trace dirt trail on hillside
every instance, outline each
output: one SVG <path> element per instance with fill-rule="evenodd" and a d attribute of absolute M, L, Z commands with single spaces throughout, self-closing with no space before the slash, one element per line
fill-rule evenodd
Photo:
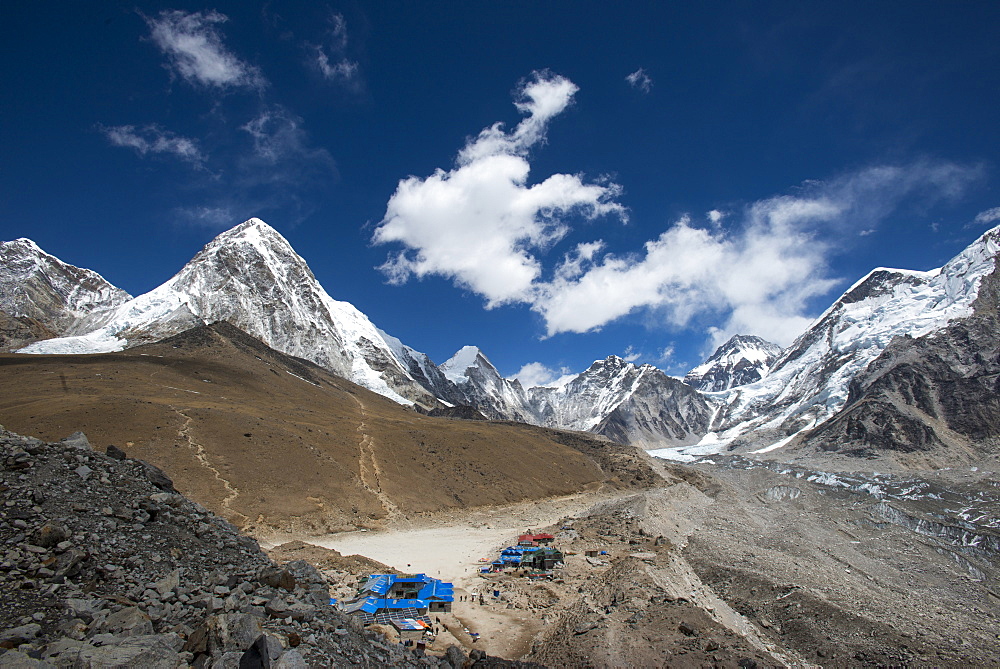
<path fill-rule="evenodd" d="M 372 435 L 368 433 L 366 421 L 367 415 L 367 408 L 365 404 L 359 397 L 352 395 L 352 399 L 357 403 L 361 420 L 356 430 L 360 434 L 359 449 L 359 475 L 362 487 L 378 499 L 386 514 L 386 522 L 391 523 L 404 516 L 397 505 L 383 491 L 381 483 L 381 470 L 374 447 L 375 441 Z"/>
<path fill-rule="evenodd" d="M 249 517 L 233 508 L 232 503 L 238 498 L 240 491 L 230 481 L 223 477 L 220 471 L 210 463 L 204 447 L 193 438 L 190 432 L 193 418 L 173 405 L 168 406 L 185 421 L 177 432 L 179 438 L 189 446 L 199 464 L 210 472 L 226 491 L 226 496 L 221 500 L 220 505 L 228 518 L 233 516 L 238 525 L 248 521 Z"/>
<path fill-rule="evenodd" d="M 588 437 L 512 423 L 453 420 L 422 415 L 300 360 L 279 353 L 222 323 L 195 329 L 159 343 L 108 354 L 51 356 L 0 354 L 0 414 L 6 427 L 54 441 L 80 429 L 101 448 L 111 444 L 166 471 L 177 489 L 260 538 L 282 533 L 318 536 L 339 531 L 390 526 L 438 512 L 558 496 L 594 487 L 635 488 L 646 486 L 652 474 L 632 451 Z"/>

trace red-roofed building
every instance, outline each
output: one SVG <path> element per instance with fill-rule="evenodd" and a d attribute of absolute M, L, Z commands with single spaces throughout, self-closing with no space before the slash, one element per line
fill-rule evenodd
<path fill-rule="evenodd" d="M 547 533 L 541 533 L 537 534 L 524 534 L 519 536 L 518 540 L 518 544 L 522 546 L 549 545 L 556 538 L 552 535 Z"/>

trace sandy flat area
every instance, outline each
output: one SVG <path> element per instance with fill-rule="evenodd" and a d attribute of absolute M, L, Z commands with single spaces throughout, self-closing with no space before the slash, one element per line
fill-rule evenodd
<path fill-rule="evenodd" d="M 357 554 L 371 558 L 404 572 L 422 573 L 458 584 L 475 575 L 480 558 L 492 559 L 496 548 L 516 537 L 517 531 L 511 528 L 473 527 L 466 525 L 407 530 L 351 532 L 310 539 L 310 543 L 339 551 L 343 555 Z"/>
<path fill-rule="evenodd" d="M 347 532 L 317 537 L 274 537 L 261 543 L 266 547 L 297 539 L 314 545 L 336 550 L 343 555 L 361 555 L 378 561 L 403 572 L 422 573 L 454 584 L 456 600 L 451 614 L 434 615 L 440 633 L 433 647 L 437 651 L 444 651 L 451 643 L 458 643 L 467 649 L 478 648 L 498 657 L 519 657 L 530 649 L 531 640 L 541 627 L 541 622 L 529 612 L 507 608 L 506 603 L 492 599 L 490 584 L 478 576 L 478 569 L 496 558 L 503 547 L 516 543 L 519 534 L 548 527 L 567 517 L 583 513 L 599 502 L 635 494 L 635 490 L 634 491 L 585 492 L 563 497 L 496 507 L 479 507 L 412 520 L 402 519 L 391 529 Z M 474 641 L 468 632 L 478 632 L 482 636 Z M 482 604 L 473 595 L 484 595 Z"/>
<path fill-rule="evenodd" d="M 563 518 L 584 511 L 600 500 L 633 493 L 616 491 L 610 494 L 585 493 L 535 502 L 529 502 L 500 507 L 481 507 L 452 514 L 441 514 L 436 519 L 426 520 L 417 527 L 399 527 L 395 529 L 346 532 L 317 537 L 290 537 L 275 542 L 294 539 L 339 551 L 343 555 L 360 554 L 408 573 L 422 573 L 454 583 L 458 587 L 470 590 L 476 590 L 478 569 L 496 557 L 501 549 L 516 542 L 517 536 L 527 530 L 548 527 Z"/>

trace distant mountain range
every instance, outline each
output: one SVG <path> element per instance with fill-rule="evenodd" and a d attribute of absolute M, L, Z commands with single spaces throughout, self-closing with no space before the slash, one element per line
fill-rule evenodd
<path fill-rule="evenodd" d="M 941 269 L 928 272 L 876 269 L 853 286 L 786 350 L 755 336 L 737 335 L 680 381 L 649 365 L 637 366 L 613 355 L 557 387 L 523 388 L 519 381 L 503 378 L 480 349 L 467 345 L 441 366 L 375 326 L 361 311 L 328 295 L 304 261 L 277 231 L 255 218 L 219 235 L 166 283 L 134 299 L 93 272 L 62 263 L 26 239 L 0 243 L 0 343 L 27 353 L 84 353 L 116 351 L 159 340 L 201 325 L 225 320 L 280 352 L 300 357 L 393 400 L 427 411 L 468 405 L 490 418 L 596 433 L 681 460 L 725 450 L 768 452 L 784 448 L 869 454 L 878 439 L 893 439 L 871 426 L 865 406 L 880 407 L 879 425 L 898 424 L 902 441 L 940 446 L 995 438 L 996 389 L 984 381 L 963 385 L 963 406 L 985 404 L 987 408 L 971 412 L 990 423 L 975 429 L 967 417 L 954 426 L 947 421 L 954 403 L 907 397 L 905 390 L 945 394 L 942 384 L 992 372 L 992 361 L 979 361 L 983 350 L 996 350 L 995 292 L 980 294 L 982 285 L 992 285 L 1000 228 L 989 231 Z M 912 359 L 934 355 L 933 365 L 912 367 Z M 910 374 L 926 381 L 902 380 L 905 360 Z M 948 354 L 941 350 L 941 339 L 949 340 Z"/>

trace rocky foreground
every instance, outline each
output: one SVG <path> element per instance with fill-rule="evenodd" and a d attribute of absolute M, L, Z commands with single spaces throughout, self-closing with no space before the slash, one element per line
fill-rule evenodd
<path fill-rule="evenodd" d="M 300 559 L 280 567 L 269 560 L 254 540 L 239 533 L 234 526 L 177 493 L 162 471 L 109 445 L 106 455 L 95 451 L 81 432 L 53 444 L 0 429 L 0 593 L 0 667 L 236 667 L 379 666 L 425 667 L 504 666 L 511 664 L 475 653 L 471 659 L 455 646 L 441 659 L 387 643 L 329 605 L 329 584 L 316 569 Z"/>

